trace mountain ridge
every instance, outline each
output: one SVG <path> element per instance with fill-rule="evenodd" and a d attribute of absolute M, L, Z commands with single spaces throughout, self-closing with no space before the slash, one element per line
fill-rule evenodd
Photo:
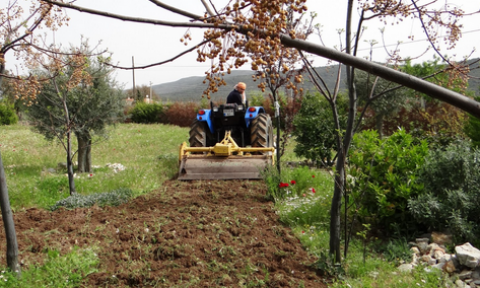
<path fill-rule="evenodd" d="M 152 90 L 159 96 L 162 101 L 198 101 L 202 99 L 202 93 L 208 86 L 203 83 L 205 76 L 190 76 L 174 81 L 160 84 L 152 85 Z M 252 70 L 234 70 L 229 74 L 225 74 L 224 79 L 227 85 L 219 87 L 217 92 L 211 94 L 211 99 L 215 101 L 226 99 L 227 95 L 232 91 L 235 84 L 239 82 L 243 82 L 247 84 L 247 95 L 258 94 L 262 94 L 261 90 L 256 86 L 261 82 L 255 81 L 252 77 L 257 72 Z M 322 76 L 327 86 L 331 89 L 335 88 L 336 74 L 338 70 L 338 66 L 322 66 L 314 68 L 318 74 Z M 480 83 L 480 69 L 472 69 L 471 74 L 473 76 L 469 81 L 469 86 L 468 90 L 473 91 L 478 95 Z M 311 91 L 317 91 L 313 84 L 310 80 L 307 73 L 303 73 L 304 82 L 297 87 L 305 89 L 304 92 Z M 342 72 L 341 79 L 345 79 L 345 68 L 342 64 Z M 343 80 L 340 86 L 341 91 L 345 89 Z"/>

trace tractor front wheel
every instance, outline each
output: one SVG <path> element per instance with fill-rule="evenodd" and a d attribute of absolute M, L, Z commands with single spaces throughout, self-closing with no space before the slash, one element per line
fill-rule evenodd
<path fill-rule="evenodd" d="M 260 113 L 256 118 L 252 120 L 251 125 L 251 146 L 257 148 L 267 148 L 273 146 L 273 128 L 271 119 L 269 115 L 265 113 Z M 258 154 L 267 154 L 267 152 L 258 152 Z"/>

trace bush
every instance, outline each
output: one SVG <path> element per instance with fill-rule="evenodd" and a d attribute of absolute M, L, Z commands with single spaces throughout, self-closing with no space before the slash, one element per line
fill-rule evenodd
<path fill-rule="evenodd" d="M 12 125 L 17 123 L 18 121 L 18 117 L 16 114 L 15 110 L 14 105 L 11 105 L 5 102 L 0 102 L 0 125 Z"/>
<path fill-rule="evenodd" d="M 162 104 L 155 103 L 151 104 L 144 103 L 142 102 L 138 102 L 133 109 L 129 111 L 132 122 L 137 123 L 149 124 L 152 123 L 160 123 L 162 116 L 163 112 L 163 108 Z"/>
<path fill-rule="evenodd" d="M 476 235 L 480 233 L 480 190 L 480 151 L 471 149 L 469 143 L 465 141 L 459 141 L 451 144 L 443 150 L 439 149 L 430 152 L 419 174 L 419 181 L 425 186 L 425 192 L 409 201 L 409 210 L 418 222 L 422 223 L 430 229 L 442 231 L 448 229 L 456 236 L 458 241 L 478 242 Z"/>
<path fill-rule="evenodd" d="M 292 134 L 296 139 L 297 144 L 294 151 L 297 156 L 307 158 L 308 160 L 317 161 L 325 166 L 329 166 L 333 165 L 334 153 L 337 149 L 337 141 L 336 139 L 337 133 L 342 133 L 346 126 L 347 114 L 347 103 L 345 97 L 338 97 L 339 120 L 342 131 L 337 131 L 335 125 L 332 111 L 330 105 L 326 99 L 318 93 L 315 94 L 306 94 L 302 101 L 300 110 L 294 119 L 294 130 Z"/>
<path fill-rule="evenodd" d="M 348 186 L 351 191 L 349 206 L 357 210 L 361 223 L 371 223 L 373 228 L 379 228 L 384 231 L 392 233 L 417 232 L 416 222 L 408 210 L 408 200 L 422 192 L 423 185 L 417 182 L 418 170 L 424 162 L 424 158 L 428 152 L 428 144 L 424 141 L 420 141 L 417 145 L 414 138 L 403 130 L 397 132 L 382 141 L 376 131 L 368 130 L 354 136 L 354 145 L 356 149 L 350 153 L 348 174 L 347 178 Z"/>
<path fill-rule="evenodd" d="M 167 124 L 176 125 L 182 127 L 189 127 L 193 122 L 196 118 L 196 114 L 200 108 L 201 103 L 195 102 L 175 102 L 168 105 L 168 109 L 165 112 L 165 119 L 168 121 Z"/>
<path fill-rule="evenodd" d="M 131 189 L 125 188 L 121 188 L 119 189 L 105 193 L 99 193 L 88 195 L 83 195 L 77 194 L 70 196 L 67 198 L 59 201 L 54 205 L 51 208 L 52 211 L 59 209 L 60 207 L 64 207 L 67 209 L 81 208 L 85 208 L 90 207 L 96 204 L 101 207 L 106 206 L 117 206 L 121 204 L 126 203 L 132 197 L 133 193 Z"/>

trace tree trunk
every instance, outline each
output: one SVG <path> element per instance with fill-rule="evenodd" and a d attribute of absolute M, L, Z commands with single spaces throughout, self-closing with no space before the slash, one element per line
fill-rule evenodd
<path fill-rule="evenodd" d="M 81 134 L 77 133 L 75 133 L 77 140 L 78 145 L 77 148 L 77 173 L 83 173 L 87 171 L 85 171 L 86 163 L 86 142 L 84 138 Z"/>
<path fill-rule="evenodd" d="M 335 174 L 334 193 L 331 206 L 330 239 L 330 255 L 335 256 L 335 263 L 341 263 L 340 237 L 341 225 L 340 221 L 342 200 L 344 190 L 345 178 L 345 171 L 346 161 L 350 145 L 353 135 L 354 125 L 356 113 L 356 94 L 354 82 L 354 67 L 346 65 L 346 71 L 349 100 L 349 105 L 347 125 L 343 142 L 339 144 L 338 156 Z M 353 8 L 353 0 L 349 0 L 348 6 L 346 30 L 346 53 L 351 54 L 351 20 Z"/>
<path fill-rule="evenodd" d="M 281 165 L 280 161 L 281 156 L 280 145 L 280 124 L 281 126 L 280 119 L 280 108 L 278 102 L 276 91 L 272 91 L 274 100 L 275 118 L 276 118 L 277 128 L 276 146 L 277 162 L 277 167 L 279 178 L 281 174 Z"/>
<path fill-rule="evenodd" d="M 74 179 L 73 164 L 72 159 L 72 152 L 71 137 L 71 133 L 69 130 L 66 134 L 67 138 L 67 171 L 69 183 L 70 192 L 70 196 L 76 194 L 75 184 Z"/>
<path fill-rule="evenodd" d="M 383 139 L 383 120 L 384 116 L 381 114 L 377 114 L 375 118 L 375 122 L 376 128 L 379 134 L 379 138 L 382 139 Z"/>
<path fill-rule="evenodd" d="M 86 171 L 87 173 L 91 173 L 92 172 L 92 168 L 91 153 L 92 141 L 90 137 L 88 140 L 86 151 L 86 160 L 85 158 L 86 164 Z"/>
<path fill-rule="evenodd" d="M 334 256 L 335 263 L 341 263 L 340 234 L 341 225 L 340 221 L 341 219 L 340 215 L 341 211 L 343 188 L 344 180 L 343 176 L 344 172 L 344 166 L 342 162 L 344 159 L 344 153 L 339 152 L 339 156 L 337 161 L 335 174 L 334 193 L 332 198 L 330 218 L 330 236 L 329 251 L 330 255 Z"/>
<path fill-rule="evenodd" d="M 7 264 L 10 270 L 16 273 L 18 278 L 21 276 L 21 271 L 20 266 L 18 260 L 18 246 L 13 216 L 10 205 L 3 162 L 0 154 L 0 204 L 3 222 L 6 236 L 7 248 Z"/>
<path fill-rule="evenodd" d="M 91 173 L 91 139 L 90 134 L 89 132 L 85 132 L 83 133 L 77 133 L 75 134 L 77 138 L 78 146 L 77 158 L 78 160 L 77 172 L 80 173 L 84 173 L 86 172 Z"/>

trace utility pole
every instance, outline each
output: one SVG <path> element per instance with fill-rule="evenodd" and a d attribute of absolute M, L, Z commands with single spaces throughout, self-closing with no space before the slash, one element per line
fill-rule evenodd
<path fill-rule="evenodd" d="M 132 90 L 133 94 L 133 98 L 134 100 L 138 100 L 136 96 L 136 92 L 135 79 L 135 69 L 134 60 L 134 56 L 132 56 L 132 66 L 133 70 L 132 68 L 133 80 L 133 88 Z"/>
<path fill-rule="evenodd" d="M 150 90 L 149 95 L 150 93 L 150 99 L 153 100 L 152 87 L 152 83 L 150 80 Z"/>

